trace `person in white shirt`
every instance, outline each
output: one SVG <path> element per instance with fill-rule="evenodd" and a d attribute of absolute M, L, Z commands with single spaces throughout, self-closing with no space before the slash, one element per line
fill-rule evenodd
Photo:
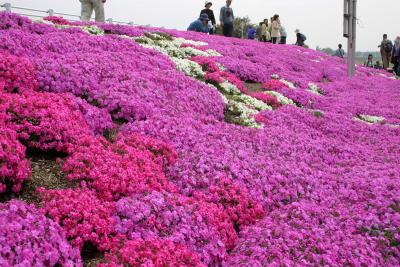
<path fill-rule="evenodd" d="M 279 17 L 279 15 L 274 15 L 271 30 L 271 34 L 272 42 L 273 44 L 277 44 L 278 40 L 280 37 L 280 33 L 281 25 Z"/>
<path fill-rule="evenodd" d="M 105 19 L 104 4 L 107 0 L 80 0 L 81 4 L 81 20 L 84 21 L 90 21 L 93 11 L 95 12 L 95 21 L 98 22 L 105 22 Z"/>

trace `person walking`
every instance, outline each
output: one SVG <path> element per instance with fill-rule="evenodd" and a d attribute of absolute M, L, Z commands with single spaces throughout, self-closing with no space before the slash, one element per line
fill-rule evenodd
<path fill-rule="evenodd" d="M 400 76 L 400 36 L 398 36 L 395 40 L 394 45 L 392 49 L 391 56 L 391 60 L 394 65 L 393 69 L 394 73 L 398 76 Z"/>
<path fill-rule="evenodd" d="M 209 24 L 211 21 L 211 24 L 209 28 L 209 32 L 211 35 L 215 33 L 216 25 L 216 21 L 213 10 L 211 10 L 212 2 L 210 1 L 206 1 L 205 4 L 205 9 L 203 9 L 200 14 L 201 17 L 201 14 L 207 14 L 210 21 Z"/>
<path fill-rule="evenodd" d="M 190 24 L 187 30 L 190 31 L 200 32 L 204 33 L 208 33 L 209 31 L 208 22 L 209 24 L 209 19 L 207 14 L 201 14 L 201 16 L 195 21 Z"/>
<path fill-rule="evenodd" d="M 307 38 L 306 37 L 305 35 L 301 33 L 299 29 L 296 29 L 295 34 L 296 32 L 296 45 L 301 46 L 301 47 L 305 46 L 305 42 Z"/>
<path fill-rule="evenodd" d="M 387 34 L 383 34 L 383 39 L 381 43 L 378 47 L 380 48 L 380 52 L 382 57 L 383 67 L 383 69 L 387 70 L 389 66 L 390 62 L 391 53 L 393 48 L 393 44 L 392 41 L 389 40 Z"/>
<path fill-rule="evenodd" d="M 84 21 L 90 21 L 93 11 L 95 12 L 95 21 L 98 22 L 105 22 L 105 19 L 104 4 L 107 0 L 80 0 L 81 4 L 81 20 Z"/>
<path fill-rule="evenodd" d="M 284 26 L 281 26 L 280 31 L 280 44 L 286 44 L 287 42 L 287 32 Z"/>
<path fill-rule="evenodd" d="M 280 32 L 281 26 L 280 22 L 279 15 L 274 15 L 272 23 L 271 32 L 271 36 L 272 42 L 273 44 L 277 44 L 280 37 Z"/>
<path fill-rule="evenodd" d="M 220 9 L 220 20 L 221 26 L 223 30 L 223 35 L 227 37 L 232 37 L 233 35 L 234 28 L 233 24 L 234 20 L 234 15 L 232 7 L 231 9 L 232 0 L 226 0 L 226 5 Z"/>
<path fill-rule="evenodd" d="M 342 44 L 340 44 L 339 43 L 338 48 L 335 52 L 334 56 L 341 58 L 344 58 L 345 52 L 343 48 L 342 49 Z"/>

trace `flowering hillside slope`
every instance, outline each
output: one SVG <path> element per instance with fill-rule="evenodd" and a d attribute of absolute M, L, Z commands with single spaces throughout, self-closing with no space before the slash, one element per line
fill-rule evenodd
<path fill-rule="evenodd" d="M 31 153 L 54 155 L 70 188 L 36 187 L 33 205 L 14 199 L 0 205 L 0 222 L 6 227 L 0 233 L 0 265 L 41 266 L 82 266 L 87 258 L 85 248 L 90 244 L 100 255 L 97 260 L 98 266 L 399 266 L 400 259 L 400 82 L 387 74 L 358 66 L 356 78 L 347 79 L 344 61 L 314 51 L 293 46 L 282 46 L 172 30 L 101 24 L 71 23 L 55 16 L 37 23 L 10 13 L 0 13 L 0 199 L 23 198 L 35 168 L 30 168 Z"/>

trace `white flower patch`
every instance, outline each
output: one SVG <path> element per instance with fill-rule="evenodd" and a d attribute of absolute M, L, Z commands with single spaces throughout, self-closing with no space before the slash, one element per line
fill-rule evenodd
<path fill-rule="evenodd" d="M 240 115 L 240 117 L 248 117 L 251 115 L 253 115 L 259 113 L 259 111 L 255 109 L 253 109 L 244 103 L 239 102 L 235 100 L 229 100 L 229 105 L 228 109 L 234 114 Z"/>
<path fill-rule="evenodd" d="M 235 96 L 234 97 L 233 95 L 232 100 L 239 102 L 251 107 L 256 110 L 261 111 L 268 110 L 272 110 L 273 108 L 265 103 L 259 100 L 247 95 L 243 94 Z"/>
<path fill-rule="evenodd" d="M 356 117 L 353 119 L 367 123 L 372 124 L 382 123 L 385 119 L 384 117 L 377 116 L 365 115 L 361 114 Z"/>
<path fill-rule="evenodd" d="M 216 64 L 220 71 L 222 71 L 222 72 L 226 70 L 226 68 L 221 64 L 217 62 L 216 63 Z"/>
<path fill-rule="evenodd" d="M 224 104 L 227 105 L 228 105 L 229 101 L 227 97 L 222 93 L 219 91 L 217 87 L 216 87 L 212 84 L 206 83 L 202 81 L 198 81 L 201 83 L 216 90 L 223 100 Z"/>
<path fill-rule="evenodd" d="M 41 19 L 37 19 L 32 22 L 37 23 L 45 24 L 53 26 L 55 25 L 51 22 L 47 20 Z"/>
<path fill-rule="evenodd" d="M 163 54 L 168 56 L 172 60 L 176 66 L 177 70 L 182 72 L 191 77 L 198 79 L 204 78 L 205 74 L 201 65 L 188 59 L 194 56 L 221 56 L 217 51 L 210 49 L 203 51 L 190 46 L 182 47 L 182 44 L 189 44 L 195 46 L 203 46 L 208 45 L 207 43 L 197 42 L 180 38 L 175 38 L 152 33 L 139 37 L 133 37 L 122 36 L 123 38 L 127 38 L 135 41 L 144 47 L 156 50 Z M 216 87 L 210 84 L 207 85 L 216 90 L 220 95 L 229 113 L 229 121 L 239 125 L 255 128 L 261 128 L 264 126 L 256 122 L 253 116 L 263 110 L 272 110 L 272 107 L 261 101 L 244 94 L 233 84 L 225 80 Z M 224 71 L 225 69 L 221 64 L 217 63 L 218 67 L 219 68 Z"/>
<path fill-rule="evenodd" d="M 380 76 L 388 79 L 395 80 L 396 80 L 396 77 L 392 75 L 390 76 L 386 75 L 382 73 L 377 73 L 379 77 Z"/>
<path fill-rule="evenodd" d="M 207 56 L 221 55 L 215 51 L 210 49 L 206 51 L 199 50 L 194 47 L 180 47 L 183 43 L 195 45 L 200 46 L 207 45 L 207 43 L 195 42 L 181 38 L 174 38 L 172 37 L 168 38 L 164 36 L 154 33 L 150 33 L 145 36 L 130 38 L 136 41 L 144 47 L 154 49 L 170 57 L 180 58 L 182 59 L 191 57 L 196 56 L 200 56 L 209 57 Z"/>
<path fill-rule="evenodd" d="M 188 76 L 195 78 L 202 78 L 206 75 L 205 74 L 202 69 L 202 68 L 198 63 L 191 61 L 187 59 L 173 58 L 170 59 L 175 63 L 177 70 L 178 70 L 185 73 Z"/>
<path fill-rule="evenodd" d="M 238 114 L 233 119 L 234 122 L 239 125 L 254 128 L 260 128 L 264 127 L 262 125 L 257 123 L 254 118 L 253 115 L 257 114 L 259 112 L 258 111 L 247 106 L 246 104 L 234 101 L 235 100 L 229 100 L 228 106 L 228 110 L 233 114 Z"/>
<path fill-rule="evenodd" d="M 220 95 L 225 105 L 228 105 L 229 104 L 229 100 L 225 97 L 226 96 L 221 93 L 222 92 L 217 91 Z"/>
<path fill-rule="evenodd" d="M 190 57 L 195 56 L 202 56 L 207 57 L 210 55 L 207 52 L 196 49 L 192 47 L 184 47 L 180 49 L 185 53 L 185 54 L 188 58 L 189 55 Z"/>
<path fill-rule="evenodd" d="M 67 25 L 53 24 L 53 26 L 57 29 L 65 29 L 74 27 L 76 26 Z"/>
<path fill-rule="evenodd" d="M 218 57 L 222 56 L 220 53 L 215 50 L 211 49 L 207 49 L 206 51 L 210 56 L 214 56 Z"/>
<path fill-rule="evenodd" d="M 94 25 L 89 25 L 91 26 L 86 26 L 80 27 L 84 32 L 94 35 L 104 35 L 104 30 L 103 30 L 98 27 Z"/>
<path fill-rule="evenodd" d="M 230 95 L 240 95 L 241 93 L 239 89 L 234 85 L 228 82 L 229 81 L 222 82 L 224 83 L 219 84 L 223 91 L 223 93 Z"/>
<path fill-rule="evenodd" d="M 207 46 L 208 44 L 209 43 L 198 41 L 189 40 L 182 38 L 174 38 L 174 43 L 175 43 L 179 46 L 181 46 L 183 44 L 187 44 L 195 46 Z"/>
<path fill-rule="evenodd" d="M 277 98 L 278 102 L 283 105 L 291 105 L 295 106 L 295 104 L 292 100 L 277 92 L 273 91 L 265 91 L 264 93 L 271 95 Z"/>
<path fill-rule="evenodd" d="M 283 83 L 288 87 L 291 89 L 296 89 L 295 85 L 292 83 L 286 80 L 282 79 L 278 80 Z"/>
<path fill-rule="evenodd" d="M 389 127 L 396 128 L 400 128 L 400 124 L 385 124 L 388 125 Z"/>
<path fill-rule="evenodd" d="M 308 86 L 307 92 L 308 91 L 317 95 L 322 96 L 323 96 L 323 90 L 317 85 L 313 83 L 309 83 Z"/>
<path fill-rule="evenodd" d="M 289 88 L 292 89 L 296 89 L 295 85 L 293 83 L 286 80 L 282 78 L 277 74 L 272 74 L 271 77 L 273 79 L 278 80 L 284 84 Z"/>

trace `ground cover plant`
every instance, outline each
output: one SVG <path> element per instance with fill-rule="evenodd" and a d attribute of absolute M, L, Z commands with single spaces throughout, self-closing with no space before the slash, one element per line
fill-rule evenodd
<path fill-rule="evenodd" d="M 61 18 L 49 17 L 42 21 L 34 21 L 3 11 L 0 16 L 0 223 L 0 265 L 39 266 L 80 266 L 95 262 L 100 266 L 400 266 L 400 82 L 386 73 L 357 66 L 357 75 L 352 79 L 347 78 L 344 61 L 312 50 L 289 45 L 276 46 L 269 44 L 173 30 L 105 24 L 71 23 Z M 37 189 L 27 184 L 32 177 L 38 180 L 32 155 L 53 155 L 51 166 L 61 172 L 54 176 L 61 185 L 41 183 Z M 24 195 L 35 196 L 24 200 Z"/>

